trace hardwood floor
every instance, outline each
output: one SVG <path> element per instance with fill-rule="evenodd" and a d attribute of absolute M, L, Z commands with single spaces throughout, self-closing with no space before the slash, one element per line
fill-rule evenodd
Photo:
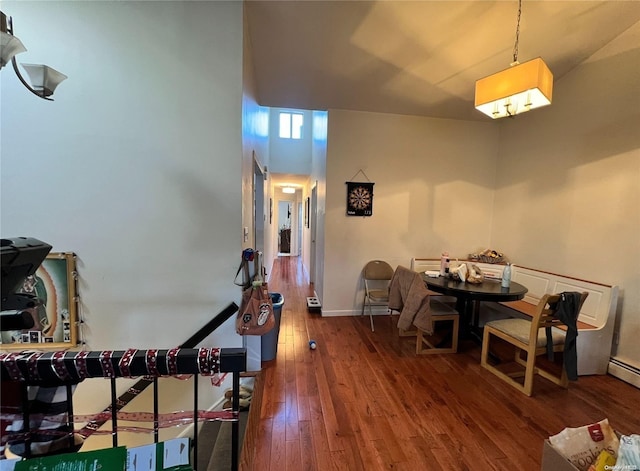
<path fill-rule="evenodd" d="M 581 377 L 566 390 L 536 376 L 533 397 L 527 397 L 480 367 L 480 346 L 462 341 L 459 353 L 425 356 L 415 356 L 415 337 L 397 337 L 396 317 L 378 316 L 374 318 L 376 331 L 371 333 L 368 317 L 324 317 L 306 312 L 306 296 L 314 295 L 298 257 L 281 257 L 276 261 L 269 283 L 271 292 L 281 292 L 285 298 L 276 360 L 264 363 L 259 379 L 262 385 L 261 404 L 256 408 L 252 432 L 244 444 L 241 469 L 261 471 L 338 470 L 540 470 L 543 440 L 567 427 L 581 426 L 607 418 L 616 430 L 624 434 L 640 433 L 640 390 L 609 375 Z M 317 350 L 309 350 L 308 339 L 317 340 Z"/>

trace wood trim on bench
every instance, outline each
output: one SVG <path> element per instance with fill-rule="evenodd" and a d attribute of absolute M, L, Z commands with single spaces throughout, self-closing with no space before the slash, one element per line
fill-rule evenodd
<path fill-rule="evenodd" d="M 552 272 L 523 266 L 515 264 L 516 271 L 519 268 L 526 269 L 532 271 L 569 279 L 582 282 L 609 288 L 612 288 L 612 286 L 607 284 L 578 278 L 566 275 L 562 275 L 557 273 Z"/>
<path fill-rule="evenodd" d="M 528 316 L 533 317 L 535 312 L 536 306 L 532 304 L 522 300 L 517 301 L 503 302 L 498 303 L 519 312 Z M 577 326 L 578 330 L 595 330 L 599 328 L 592 325 L 581 321 L 577 321 Z M 566 326 L 559 326 L 564 330 L 566 330 Z"/>

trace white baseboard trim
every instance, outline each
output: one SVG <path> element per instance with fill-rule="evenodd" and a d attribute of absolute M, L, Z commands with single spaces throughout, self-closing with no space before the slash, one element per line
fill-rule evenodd
<path fill-rule="evenodd" d="M 361 310 L 336 310 L 332 311 L 322 310 L 322 317 L 333 317 L 356 316 L 361 316 Z M 386 308 L 376 309 L 374 308 L 372 312 L 374 316 L 383 315 L 389 315 L 388 309 L 387 311 Z M 365 310 L 364 316 L 369 316 L 368 310 Z"/>
<path fill-rule="evenodd" d="M 608 365 L 608 373 L 640 389 L 640 369 L 637 368 L 628 364 L 612 358 Z"/>

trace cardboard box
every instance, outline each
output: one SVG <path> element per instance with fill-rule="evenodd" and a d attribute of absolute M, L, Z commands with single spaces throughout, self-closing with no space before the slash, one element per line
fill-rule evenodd
<path fill-rule="evenodd" d="M 564 457 L 553 447 L 548 439 L 545 439 L 543 449 L 541 471 L 579 471 L 579 469 L 572 464 L 569 460 Z"/>

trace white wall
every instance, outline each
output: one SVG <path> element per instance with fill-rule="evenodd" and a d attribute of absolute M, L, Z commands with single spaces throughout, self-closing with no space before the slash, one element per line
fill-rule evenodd
<path fill-rule="evenodd" d="M 14 17 L 15 32 L 28 49 L 18 60 L 46 63 L 70 76 L 55 93 L 55 102 L 42 101 L 23 88 L 9 66 L 1 70 L 1 237 L 32 236 L 52 244 L 55 251 L 74 251 L 78 255 L 79 286 L 88 349 L 165 348 L 177 346 L 232 301 L 239 302 L 240 294 L 233 282 L 241 250 L 242 204 L 241 192 L 242 3 L 231 2 L 4 2 L 1 9 Z M 231 320 L 203 343 L 208 346 L 241 346 Z"/>
<path fill-rule="evenodd" d="M 326 210 L 324 242 L 323 315 L 333 315 L 359 313 L 362 301 L 361 270 L 368 260 L 385 259 L 394 267 L 400 264 L 409 267 L 411 257 L 437 255 L 443 250 L 463 255 L 489 245 L 494 194 L 498 131 L 492 124 L 374 113 L 331 110 L 329 114 L 326 174 Z M 346 181 L 374 181 L 373 217 L 346 216 Z"/>
<path fill-rule="evenodd" d="M 271 108 L 270 111 L 270 171 L 277 173 L 288 173 L 300 175 L 307 175 L 311 173 L 312 112 L 307 110 L 296 110 L 280 108 Z M 279 112 L 294 112 L 303 114 L 303 119 L 302 138 L 298 140 L 294 139 L 284 139 L 279 137 Z"/>
<path fill-rule="evenodd" d="M 310 257 L 307 265 L 310 274 L 310 278 L 314 284 L 314 289 L 320 300 L 323 299 L 324 282 L 323 281 L 325 250 L 325 226 L 326 204 L 326 170 L 327 150 L 328 116 L 327 111 L 313 111 L 312 166 L 309 189 L 309 195 L 312 200 L 310 207 L 311 217 L 309 233 Z M 315 187 L 316 193 L 316 203 L 314 209 L 312 193 Z M 312 242 L 315 246 L 316 253 L 314 260 L 311 246 Z"/>
<path fill-rule="evenodd" d="M 269 142 L 269 108 L 260 106 L 257 102 L 257 86 L 255 82 L 255 73 L 253 68 L 251 44 L 245 29 L 243 44 L 243 90 L 242 113 L 242 145 L 243 149 L 242 172 L 242 221 L 243 227 L 249 227 L 250 238 L 243 243 L 243 248 L 255 247 L 253 226 L 254 220 L 254 197 L 253 193 L 254 159 L 265 172 L 270 163 Z M 266 215 L 265 226 L 265 238 L 270 237 L 269 222 L 269 186 L 265 181 L 263 198 L 265 203 L 262 212 Z M 265 260 L 272 260 L 272 254 L 265 258 Z M 265 253 L 270 245 L 265 242 Z"/>
<path fill-rule="evenodd" d="M 617 357 L 640 368 L 640 249 L 640 84 L 640 23 L 637 24 L 567 75 L 555 82 L 553 105 L 502 123 L 494 222 L 492 228 L 492 244 L 514 257 L 515 263 L 581 278 L 621 286 L 618 325 L 620 343 L 614 352 Z"/>
<path fill-rule="evenodd" d="M 243 24 L 243 89 L 242 114 L 242 227 L 248 229 L 248 239 L 244 241 L 244 232 L 242 248 L 257 248 L 261 245 L 254 238 L 262 236 L 263 260 L 267 273 L 271 272 L 274 254 L 273 247 L 273 224 L 269 219 L 269 200 L 272 195 L 270 188 L 269 180 L 263 181 L 262 190 L 262 213 L 264 214 L 263 229 L 256 234 L 254 221 L 256 213 L 256 207 L 258 198 L 254 198 L 254 167 L 256 163 L 265 172 L 269 164 L 269 109 L 258 104 L 257 99 L 257 87 L 253 65 L 252 49 L 245 20 Z M 252 371 L 257 371 L 261 369 L 261 338 L 257 336 L 244 336 L 243 345 L 247 350 L 247 370 Z M 236 290 L 240 292 L 239 286 Z"/>

